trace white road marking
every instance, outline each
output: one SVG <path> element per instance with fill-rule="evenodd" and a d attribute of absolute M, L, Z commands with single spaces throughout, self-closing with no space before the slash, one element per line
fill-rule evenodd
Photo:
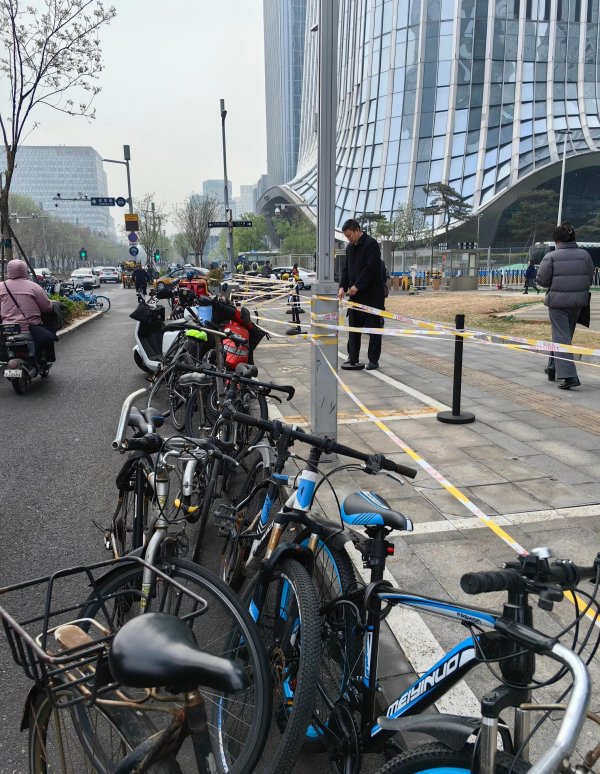
<path fill-rule="evenodd" d="M 367 374 L 374 377 L 413 397 L 424 404 L 439 411 L 449 411 L 450 407 L 419 391 L 406 385 L 391 377 L 383 373 L 379 370 L 374 370 L 370 371 L 366 371 Z M 339 350 L 340 357 L 346 358 L 347 354 Z"/>
<path fill-rule="evenodd" d="M 489 516 L 490 520 L 503 527 L 531 523 L 536 523 L 563 519 L 596 517 L 600 515 L 600 504 L 592 504 L 592 505 L 576 506 L 562 508 Z M 456 518 L 444 514 L 444 520 L 419 523 L 415 523 L 412 534 L 432 534 L 458 530 L 462 531 L 467 530 L 485 528 L 486 525 L 476 518 Z"/>

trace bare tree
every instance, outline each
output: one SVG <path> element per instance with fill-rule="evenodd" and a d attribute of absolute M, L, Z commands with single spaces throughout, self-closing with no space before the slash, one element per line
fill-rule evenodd
<path fill-rule="evenodd" d="M 394 222 L 395 233 L 398 245 L 401 249 L 405 250 L 409 242 L 413 244 L 415 259 L 417 243 L 426 238 L 428 231 L 426 217 L 422 209 L 418 207 L 412 202 L 399 205 L 395 213 Z"/>
<path fill-rule="evenodd" d="M 182 260 L 182 263 L 186 263 L 190 250 L 190 246 L 187 238 L 184 233 L 177 233 L 173 239 L 173 243 L 175 250 L 178 255 Z"/>
<path fill-rule="evenodd" d="M 201 265 L 204 252 L 210 233 L 209 223 L 216 220 L 221 211 L 221 205 L 217 199 L 208 195 L 189 195 L 183 204 L 175 209 L 176 218 L 181 229 L 187 240 L 196 259 L 196 265 Z"/>
<path fill-rule="evenodd" d="M 138 215 L 139 223 L 139 242 L 146 253 L 148 264 L 153 262 L 155 252 L 163 246 L 162 227 L 167 220 L 166 211 L 163 205 L 156 205 L 153 200 L 154 198 L 154 193 L 148 193 L 142 199 L 136 200 L 134 208 Z"/>
<path fill-rule="evenodd" d="M 92 103 L 100 88 L 95 82 L 102 70 L 102 58 L 98 35 L 100 28 L 117 14 L 113 7 L 105 8 L 101 0 L 41 0 L 39 9 L 16 0 L 0 0 L 0 76 L 8 83 L 8 105 L 5 111 L 0 111 L 0 128 L 6 156 L 6 169 L 0 177 L 0 216 L 6 261 L 12 258 L 8 199 L 18 148 L 25 138 L 38 125 L 32 122 L 32 115 L 41 104 L 67 114 L 94 117 Z"/>

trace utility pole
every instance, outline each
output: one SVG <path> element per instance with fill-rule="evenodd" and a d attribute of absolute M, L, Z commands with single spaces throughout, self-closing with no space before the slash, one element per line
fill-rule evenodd
<path fill-rule="evenodd" d="M 102 162 L 121 164 L 126 166 L 127 183 L 128 193 L 128 198 L 129 214 L 134 214 L 131 184 L 130 167 L 129 162 L 131 158 L 130 149 L 129 145 L 123 145 L 124 155 L 124 161 L 103 158 Z"/>
<path fill-rule="evenodd" d="M 317 199 L 317 279 L 315 291 L 311 301 L 313 319 L 328 319 L 336 321 L 338 316 L 337 285 L 334 280 L 334 251 L 337 101 L 337 72 L 339 0 L 320 0 L 318 28 L 319 85 Z M 338 331 L 331 331 L 324 335 L 324 328 L 312 327 L 312 333 L 319 336 L 312 347 L 311 378 L 311 420 L 313 432 L 337 438 L 337 416 L 338 386 L 336 378 L 331 369 L 337 372 L 338 352 Z"/>
<path fill-rule="evenodd" d="M 223 154 L 224 176 L 224 195 L 225 217 L 228 223 L 227 232 L 227 251 L 229 263 L 229 269 L 233 275 L 235 269 L 233 253 L 233 240 L 232 213 L 229 207 L 228 178 L 227 170 L 225 120 L 228 112 L 225 108 L 225 102 L 222 98 L 220 101 L 220 109 L 222 124 L 222 138 Z"/>

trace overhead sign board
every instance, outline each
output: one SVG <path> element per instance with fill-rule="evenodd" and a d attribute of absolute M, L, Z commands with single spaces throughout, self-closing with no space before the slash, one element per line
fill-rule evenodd
<path fill-rule="evenodd" d="M 238 221 L 232 220 L 231 222 L 227 221 L 209 222 L 208 225 L 209 228 L 218 228 L 239 227 L 252 227 L 252 221 Z"/>
<path fill-rule="evenodd" d="M 208 225 L 209 228 L 224 228 L 228 227 L 229 223 L 226 221 L 221 221 L 217 222 L 209 222 Z"/>
<path fill-rule="evenodd" d="M 236 220 L 232 221 L 232 226 L 235 227 L 252 227 L 252 221 L 234 221 Z"/>
<path fill-rule="evenodd" d="M 115 206 L 115 197 L 90 197 L 90 202 L 92 206 Z"/>
<path fill-rule="evenodd" d="M 138 231 L 139 229 L 139 219 L 137 214 L 125 214 L 124 218 L 125 220 L 125 230 L 129 232 Z"/>
<path fill-rule="evenodd" d="M 136 256 L 139 254 L 139 249 L 134 245 L 129 248 L 129 253 L 130 255 L 135 257 Z"/>

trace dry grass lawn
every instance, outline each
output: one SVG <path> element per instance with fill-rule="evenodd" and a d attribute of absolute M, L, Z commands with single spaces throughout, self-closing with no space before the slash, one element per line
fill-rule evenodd
<path fill-rule="evenodd" d="M 505 295 L 475 292 L 453 293 L 422 293 L 417 295 L 393 294 L 386 300 L 386 310 L 416 318 L 435 322 L 454 323 L 456 313 L 465 313 L 466 327 L 488 332 L 551 341 L 550 325 L 548 321 L 540 321 L 526 320 L 514 315 L 499 316 L 529 305 L 543 303 L 543 296 L 533 295 L 524 300 L 521 294 Z M 572 344 L 585 347 L 600 348 L 600 332 L 590 332 L 579 325 Z"/>

